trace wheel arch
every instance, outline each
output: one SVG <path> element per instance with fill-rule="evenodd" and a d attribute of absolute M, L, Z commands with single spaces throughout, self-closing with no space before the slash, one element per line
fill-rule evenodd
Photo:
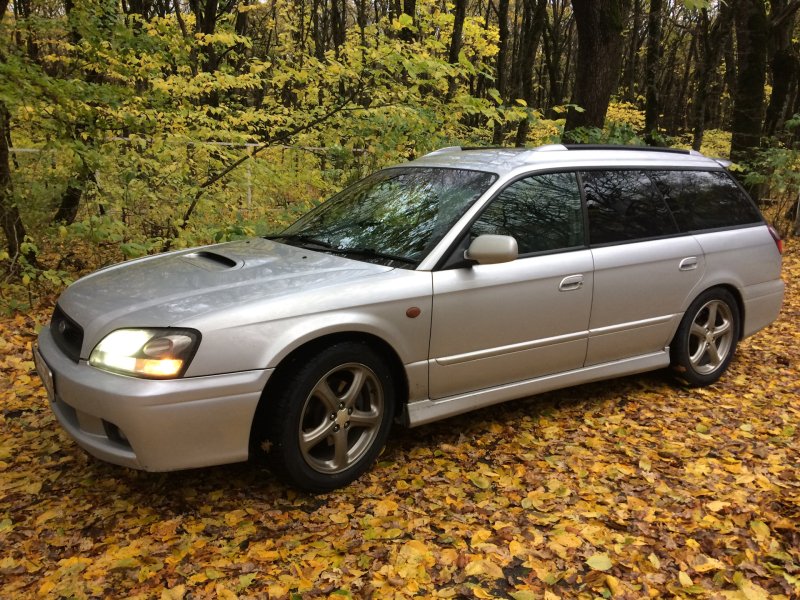
<path fill-rule="evenodd" d="M 701 295 L 713 289 L 722 289 L 730 293 L 736 302 L 739 315 L 739 324 L 738 341 L 742 340 L 744 336 L 745 308 L 744 300 L 740 290 L 737 286 L 729 283 L 719 283 L 705 289 L 696 295 L 695 299 Z"/>
<path fill-rule="evenodd" d="M 251 425 L 249 443 L 250 455 L 253 455 L 254 444 L 260 443 L 260 428 L 269 404 L 269 399 L 272 392 L 284 384 L 287 376 L 297 364 L 324 348 L 343 342 L 361 342 L 380 355 L 385 361 L 391 372 L 392 378 L 396 386 L 397 400 L 395 404 L 395 418 L 399 418 L 402 414 L 409 396 L 409 386 L 407 376 L 400 357 L 390 344 L 376 335 L 360 331 L 344 331 L 324 335 L 307 341 L 293 350 L 280 361 L 261 394 Z"/>

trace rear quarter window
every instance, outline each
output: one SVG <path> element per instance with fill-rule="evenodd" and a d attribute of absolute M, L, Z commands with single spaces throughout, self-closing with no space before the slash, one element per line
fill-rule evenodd
<path fill-rule="evenodd" d="M 719 171 L 651 171 L 649 173 L 673 214 L 681 231 L 685 232 L 737 226 L 762 222 L 761 215 L 747 194 L 739 187 L 728 173 Z"/>

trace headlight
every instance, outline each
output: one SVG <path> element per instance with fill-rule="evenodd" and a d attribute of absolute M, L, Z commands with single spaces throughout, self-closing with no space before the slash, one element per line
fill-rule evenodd
<path fill-rule="evenodd" d="M 100 369 L 139 377 L 159 379 L 176 378 L 183 374 L 195 352 L 200 339 L 200 334 L 194 330 L 176 329 L 151 329 L 120 329 L 109 334 L 95 347 L 90 356 L 89 364 Z"/>

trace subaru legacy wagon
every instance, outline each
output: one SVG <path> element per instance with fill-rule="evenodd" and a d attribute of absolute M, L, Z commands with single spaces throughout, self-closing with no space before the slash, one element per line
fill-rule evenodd
<path fill-rule="evenodd" d="M 279 477 L 301 489 L 318 492 L 348 484 L 369 468 L 384 445 L 393 422 L 413 427 L 493 404 L 567 386 L 668 367 L 688 385 L 709 385 L 723 375 L 741 339 L 774 322 L 782 303 L 781 240 L 721 163 L 692 151 L 552 145 L 531 149 L 444 148 L 408 163 L 376 172 L 321 204 L 277 236 L 243 240 L 152 256 L 105 268 L 74 283 L 60 297 L 49 325 L 40 334 L 34 358 L 57 419 L 78 444 L 98 458 L 137 469 L 164 471 L 223 464 L 263 455 Z"/>

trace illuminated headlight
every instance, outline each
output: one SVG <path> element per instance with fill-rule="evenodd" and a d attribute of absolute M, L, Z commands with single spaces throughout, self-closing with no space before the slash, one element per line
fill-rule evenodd
<path fill-rule="evenodd" d="M 109 334 L 95 347 L 90 356 L 89 364 L 100 369 L 139 377 L 159 379 L 175 378 L 182 375 L 194 354 L 200 339 L 199 333 L 193 330 L 175 329 L 120 329 Z"/>

